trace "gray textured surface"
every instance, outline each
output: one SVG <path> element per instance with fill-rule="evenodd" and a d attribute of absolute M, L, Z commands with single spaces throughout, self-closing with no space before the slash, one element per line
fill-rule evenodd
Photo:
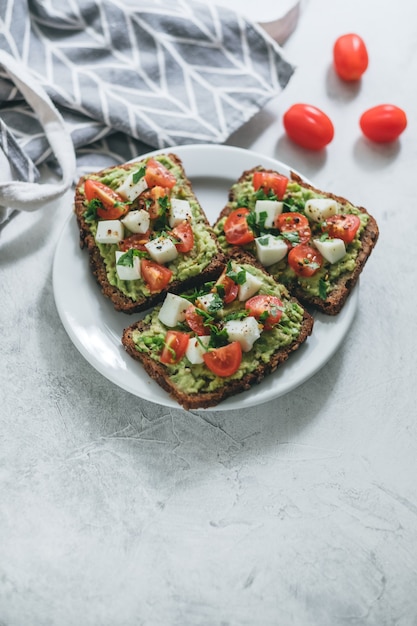
<path fill-rule="evenodd" d="M 361 281 L 358 313 L 346 341 L 331 361 L 307 383 L 273 403 L 242 411 L 195 414 L 144 403 L 107 382 L 76 351 L 62 327 L 55 308 L 51 280 L 51 263 L 62 220 L 69 213 L 69 202 L 34 215 L 16 215 L 1 233 L 0 489 L 0 624 L 7 626 L 195 626 L 303 626 L 368 625 L 377 626 L 414 626 L 417 622 L 417 536 L 416 309 L 415 286 L 417 214 L 415 210 L 416 130 L 413 114 L 415 101 L 405 76 L 417 74 L 417 54 L 414 30 L 416 11 L 412 2 L 402 2 L 402 15 L 388 3 L 374 26 L 377 0 L 364 5 L 355 0 L 334 15 L 330 0 L 311 2 L 287 49 L 300 68 L 284 95 L 231 140 L 237 144 L 253 148 L 292 164 L 318 183 L 367 206 L 380 223 L 381 237 Z M 282 137 L 280 113 L 296 100 L 310 99 L 315 84 L 315 103 L 331 112 L 338 133 L 326 156 L 304 154 Z M 388 98 L 386 87 L 409 112 L 410 125 L 398 146 L 371 147 L 360 139 L 357 129 L 358 112 Z M 335 33 L 360 30 L 372 52 L 372 65 L 360 89 L 349 89 L 333 80 L 326 61 Z M 313 48 L 315 29 L 322 25 L 322 40 Z M 380 44 L 390 38 L 390 53 Z"/>

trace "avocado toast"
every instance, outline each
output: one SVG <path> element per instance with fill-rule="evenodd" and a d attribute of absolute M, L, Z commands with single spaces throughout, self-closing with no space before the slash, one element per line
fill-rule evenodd
<path fill-rule="evenodd" d="M 259 166 L 244 172 L 236 183 L 230 189 L 228 202 L 214 225 L 214 229 L 221 247 L 226 254 L 236 246 L 252 254 L 278 282 L 283 283 L 293 295 L 306 305 L 330 315 L 339 313 L 360 275 L 377 241 L 379 232 L 375 219 L 362 207 L 355 206 L 346 199 L 320 190 L 307 183 L 294 173 L 289 177 Z"/>
<path fill-rule="evenodd" d="M 203 280 L 209 280 L 218 276 L 224 267 L 224 258 L 207 218 L 194 193 L 190 182 L 186 176 L 181 160 L 175 154 L 158 154 L 135 161 L 112 167 L 81 178 L 76 188 L 74 208 L 80 232 L 80 246 L 88 250 L 92 271 L 105 296 L 111 300 L 116 310 L 131 313 L 142 311 L 161 301 L 168 291 L 177 293 L 193 286 Z"/>
<path fill-rule="evenodd" d="M 313 318 L 287 290 L 283 285 L 279 285 L 256 261 L 244 252 L 235 251 L 218 280 L 201 283 L 198 288 L 178 295 L 169 293 L 163 303 L 157 306 L 142 319 L 124 330 L 122 342 L 128 353 L 142 364 L 147 373 L 186 409 L 208 408 L 235 394 L 245 391 L 271 373 L 303 344 L 312 331 Z"/>

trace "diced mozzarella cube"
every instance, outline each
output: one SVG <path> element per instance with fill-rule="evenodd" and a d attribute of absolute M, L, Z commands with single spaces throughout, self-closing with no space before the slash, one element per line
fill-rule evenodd
<path fill-rule="evenodd" d="M 133 233 L 144 233 L 149 230 L 150 222 L 150 217 L 148 211 L 142 209 L 140 210 L 133 210 L 128 212 L 125 217 L 121 220 L 124 225 L 127 229 Z"/>
<path fill-rule="evenodd" d="M 288 249 L 288 247 L 284 240 L 278 237 L 271 235 L 267 235 L 255 239 L 256 251 L 256 255 L 259 261 L 266 267 L 278 262 L 286 256 Z"/>
<path fill-rule="evenodd" d="M 238 297 L 239 301 L 245 301 L 255 294 L 260 288 L 262 284 L 262 281 L 246 270 L 246 278 L 245 282 L 239 285 Z"/>
<path fill-rule="evenodd" d="M 338 204 L 335 200 L 327 198 L 315 198 L 307 201 L 305 205 L 305 213 L 308 218 L 316 222 L 320 222 L 323 221 L 331 216 L 336 214 L 338 209 Z"/>
<path fill-rule="evenodd" d="M 113 244 L 117 243 L 123 239 L 124 232 L 124 228 L 122 223 L 118 220 L 103 220 L 98 222 L 96 234 L 95 239 L 97 243 L 109 244 Z"/>
<path fill-rule="evenodd" d="M 226 329 L 230 341 L 239 341 L 243 351 L 247 352 L 251 350 L 254 343 L 259 338 L 261 334 L 258 322 L 254 317 L 250 316 L 242 320 L 230 320 L 225 323 L 224 328 Z"/>
<path fill-rule="evenodd" d="M 171 198 L 171 208 L 169 218 L 169 224 L 171 228 L 173 228 L 185 220 L 190 220 L 192 215 L 190 203 L 186 200 L 181 199 L 177 198 Z"/>
<path fill-rule="evenodd" d="M 262 213 L 266 213 L 264 224 L 266 228 L 273 228 L 277 217 L 283 210 L 283 202 L 272 200 L 257 200 L 255 206 L 256 222 L 259 223 L 260 219 Z"/>
<path fill-rule="evenodd" d="M 168 293 L 162 305 L 158 315 L 159 320 L 168 327 L 174 327 L 185 319 L 185 312 L 190 306 L 190 302 L 186 299 L 172 293 Z"/>
<path fill-rule="evenodd" d="M 198 297 L 196 304 L 197 307 L 207 311 L 213 302 L 218 302 L 218 298 L 217 294 L 213 293 L 209 293 Z M 219 313 L 219 310 L 216 311 Z"/>
<path fill-rule="evenodd" d="M 145 176 L 141 177 L 137 182 L 132 182 L 136 175 L 136 171 L 132 171 L 126 178 L 117 189 L 117 191 L 122 197 L 131 202 L 137 198 L 148 186 L 146 181 Z"/>
<path fill-rule="evenodd" d="M 313 240 L 315 246 L 326 260 L 333 264 L 337 262 L 343 258 L 346 253 L 346 249 L 345 244 L 343 240 L 338 238 L 333 239 L 319 240 Z"/>
<path fill-rule="evenodd" d="M 178 256 L 178 252 L 174 244 L 170 238 L 162 236 L 160 236 L 146 243 L 145 246 L 154 261 L 158 263 L 163 264 L 170 262 Z"/>
<path fill-rule="evenodd" d="M 204 362 L 203 355 L 206 351 L 205 347 L 208 346 L 210 340 L 210 336 L 200 336 L 198 339 L 194 337 L 189 340 L 187 348 L 185 355 L 192 364 L 200 364 Z"/>
<path fill-rule="evenodd" d="M 115 251 L 116 266 L 116 270 L 118 277 L 122 280 L 136 280 L 141 278 L 140 260 L 139 256 L 132 256 L 133 265 L 122 265 L 118 264 L 119 259 L 126 253 L 122 251 Z"/>

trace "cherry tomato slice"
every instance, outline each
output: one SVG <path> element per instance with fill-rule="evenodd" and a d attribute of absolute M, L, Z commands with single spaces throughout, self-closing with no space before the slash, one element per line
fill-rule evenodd
<path fill-rule="evenodd" d="M 370 140 L 377 143 L 382 143 L 394 141 L 404 131 L 407 126 L 407 117 L 404 111 L 400 108 L 394 105 L 384 104 L 369 109 L 362 114 L 359 121 L 360 127 L 364 135 Z"/>
<path fill-rule="evenodd" d="M 276 195 L 278 199 L 282 199 L 285 193 L 288 183 L 288 178 L 283 175 L 273 172 L 254 172 L 253 177 L 253 186 L 256 191 L 262 188 L 265 192 L 272 191 Z"/>
<path fill-rule="evenodd" d="M 207 351 L 203 356 L 204 361 L 207 367 L 216 375 L 220 377 L 225 377 L 232 376 L 239 368 L 242 358 L 242 349 L 239 342 L 235 341 L 225 346 Z"/>
<path fill-rule="evenodd" d="M 239 286 L 224 272 L 217 282 L 214 288 L 214 291 L 218 292 L 220 296 L 225 304 L 229 304 L 237 298 L 239 290 Z M 220 286 L 220 289 L 217 288 Z"/>
<path fill-rule="evenodd" d="M 171 279 L 172 275 L 172 271 L 168 268 L 148 259 L 143 258 L 141 261 L 141 275 L 148 287 L 151 293 L 157 293 L 163 290 L 167 286 Z"/>
<path fill-rule="evenodd" d="M 150 230 L 145 233 L 136 233 L 129 236 L 119 242 L 119 249 L 122 251 L 127 251 L 132 248 L 140 250 L 145 251 L 147 250 L 145 244 L 149 241 L 150 235 Z"/>
<path fill-rule="evenodd" d="M 297 144 L 304 148 L 317 151 L 322 149 L 331 142 L 334 136 L 334 127 L 332 122 L 328 116 L 322 111 L 316 107 L 308 104 L 297 103 L 290 107 L 283 116 L 283 124 L 288 137 Z"/>
<path fill-rule="evenodd" d="M 117 192 L 108 186 L 99 181 L 91 179 L 87 179 L 84 183 L 84 190 L 87 201 L 95 200 L 100 200 L 101 206 L 97 206 L 97 214 L 100 218 L 112 220 L 114 219 L 118 219 L 128 212 L 129 206 Z"/>
<path fill-rule="evenodd" d="M 160 357 L 160 361 L 165 364 L 176 364 L 182 359 L 186 352 L 189 340 L 189 335 L 183 332 L 173 330 L 169 330 L 165 337 L 165 343 Z"/>
<path fill-rule="evenodd" d="M 186 219 L 181 223 L 172 229 L 172 233 L 173 237 L 180 243 L 175 243 L 178 252 L 183 253 L 188 253 L 193 249 L 194 245 L 194 235 L 193 230 L 190 223 Z"/>
<path fill-rule="evenodd" d="M 343 240 L 347 244 L 352 242 L 361 224 L 360 219 L 357 215 L 349 214 L 344 215 L 342 214 L 337 214 L 326 219 L 322 226 L 322 230 L 328 233 L 331 238 L 338 238 Z"/>
<path fill-rule="evenodd" d="M 146 165 L 146 170 L 145 177 L 148 187 L 160 186 L 172 189 L 176 183 L 176 179 L 173 173 L 168 170 L 165 166 L 154 158 L 150 158 Z"/>
<path fill-rule="evenodd" d="M 250 212 L 248 208 L 238 208 L 231 212 L 228 216 L 224 224 L 224 230 L 227 242 L 233 245 L 244 245 L 253 241 L 255 237 L 252 231 L 249 227 L 246 219 Z"/>
<path fill-rule="evenodd" d="M 282 316 L 283 303 L 278 297 L 270 295 L 259 294 L 247 300 L 245 304 L 245 307 L 248 311 L 250 315 L 254 317 L 263 324 L 265 330 L 271 330 L 273 326 L 279 322 Z"/>
<path fill-rule="evenodd" d="M 361 77 L 368 67 L 368 54 L 366 46 L 361 37 L 354 33 L 350 33 L 341 36 L 335 41 L 333 49 L 333 63 L 336 72 L 341 79 L 347 81 L 356 81 Z"/>
<path fill-rule="evenodd" d="M 297 275 L 304 277 L 311 277 L 319 270 L 323 263 L 323 258 L 319 251 L 310 245 L 308 244 L 300 244 L 289 251 L 288 256 L 288 263 Z"/>
<path fill-rule="evenodd" d="M 301 243 L 305 243 L 309 241 L 311 237 L 311 229 L 309 223 L 308 218 L 302 214 L 297 212 L 286 212 L 281 214 L 277 217 L 275 225 L 282 233 L 290 234 L 294 234 L 294 238 L 290 238 L 286 239 L 287 246 L 290 248 Z"/>
<path fill-rule="evenodd" d="M 205 336 L 210 334 L 209 330 L 204 324 L 204 317 L 198 313 L 194 305 L 190 305 L 186 310 L 185 315 L 185 320 L 191 330 L 195 332 L 199 336 Z"/>

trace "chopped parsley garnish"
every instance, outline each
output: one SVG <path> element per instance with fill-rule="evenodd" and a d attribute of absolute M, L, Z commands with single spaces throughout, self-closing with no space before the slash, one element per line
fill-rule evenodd
<path fill-rule="evenodd" d="M 274 313 L 272 309 L 271 310 L 266 310 L 259 316 L 259 320 L 261 323 L 265 323 L 268 318 L 269 318 L 270 314 L 274 315 Z"/>
<path fill-rule="evenodd" d="M 326 281 L 322 278 L 320 278 L 318 288 L 319 286 L 319 297 L 324 300 L 326 299 L 327 295 L 327 288 Z"/>
<path fill-rule="evenodd" d="M 272 189 L 269 189 L 267 193 L 263 188 L 259 188 L 254 195 L 257 201 L 258 200 L 278 200 L 277 196 Z"/>
<path fill-rule="evenodd" d="M 146 256 L 146 252 L 133 248 L 131 248 L 121 256 L 117 262 L 117 265 L 125 266 L 129 267 L 133 267 L 134 261 L 134 257 L 142 257 Z"/>
<path fill-rule="evenodd" d="M 223 308 L 223 300 L 218 293 L 213 293 L 213 297 L 210 301 L 207 311 L 209 313 L 214 313 L 218 311 Z"/>
<path fill-rule="evenodd" d="M 167 195 L 157 199 L 159 207 L 158 216 L 155 220 L 153 228 L 156 231 L 164 230 L 168 223 L 168 215 L 170 204 L 169 198 Z"/>
<path fill-rule="evenodd" d="M 83 216 L 87 222 L 93 222 L 97 221 L 97 209 L 101 206 L 101 202 L 97 199 L 93 199 L 88 202 L 86 206 L 87 206 L 86 210 L 83 214 Z"/>
<path fill-rule="evenodd" d="M 250 211 L 250 213 L 246 216 L 246 220 L 249 227 L 255 234 L 259 233 L 258 223 L 257 223 L 255 211 Z"/>
<path fill-rule="evenodd" d="M 256 237 L 262 236 L 267 234 L 271 234 L 278 235 L 279 231 L 273 227 L 272 228 L 266 227 L 265 223 L 268 216 L 268 214 L 266 211 L 262 211 L 257 215 L 255 211 L 251 211 L 246 218 L 249 228 L 252 230 Z"/>
<path fill-rule="evenodd" d="M 209 347 L 216 348 L 224 346 L 229 343 L 228 334 L 225 328 L 221 329 L 214 325 L 210 327 L 210 336 Z"/>
<path fill-rule="evenodd" d="M 289 197 L 284 198 L 283 202 L 284 206 L 284 211 L 286 210 L 292 212 L 297 212 L 304 213 L 305 204 L 303 199 L 301 199 L 295 198 L 291 196 L 287 196 Z"/>
<path fill-rule="evenodd" d="M 280 235 L 284 240 L 289 242 L 292 246 L 295 246 L 300 243 L 300 237 L 298 231 L 286 231 L 280 233 L 282 234 Z"/>
<path fill-rule="evenodd" d="M 265 232 L 268 230 L 265 224 L 268 214 L 266 211 L 261 211 L 258 215 L 257 228 L 258 226 L 259 231 L 261 234 Z"/>
<path fill-rule="evenodd" d="M 201 288 L 194 288 L 192 292 L 188 293 L 185 293 L 181 294 L 181 297 L 188 300 L 193 303 L 200 297 L 206 295 L 211 289 L 214 285 L 214 282 L 209 282 L 204 284 Z"/>
<path fill-rule="evenodd" d="M 259 238 L 258 239 L 258 243 L 262 246 L 267 246 L 269 242 L 269 236 L 264 236 Z"/>
<path fill-rule="evenodd" d="M 246 281 L 246 272 L 247 271 L 242 268 L 237 271 L 237 273 L 233 268 L 231 262 L 229 261 L 227 265 L 226 272 L 226 276 L 232 279 L 236 284 L 241 285 L 245 283 Z"/>
<path fill-rule="evenodd" d="M 145 175 L 146 171 L 146 168 L 147 167 L 143 166 L 138 169 L 138 170 L 134 172 L 132 176 L 132 180 L 133 184 L 135 184 Z"/>
<path fill-rule="evenodd" d="M 225 295 L 225 288 L 223 284 L 219 283 L 216 286 L 216 291 L 220 298 L 224 299 Z"/>
<path fill-rule="evenodd" d="M 224 316 L 223 321 L 225 322 L 233 320 L 240 320 L 245 318 L 249 316 L 249 311 L 245 309 L 241 310 L 233 311 L 228 314 Z"/>
<path fill-rule="evenodd" d="M 203 323 L 204 327 L 206 327 L 210 334 L 209 346 L 213 348 L 218 347 L 225 346 L 228 342 L 228 335 L 226 330 L 219 327 L 216 323 L 215 317 L 208 312 L 200 308 L 196 307 L 195 312 L 203 318 Z"/>

